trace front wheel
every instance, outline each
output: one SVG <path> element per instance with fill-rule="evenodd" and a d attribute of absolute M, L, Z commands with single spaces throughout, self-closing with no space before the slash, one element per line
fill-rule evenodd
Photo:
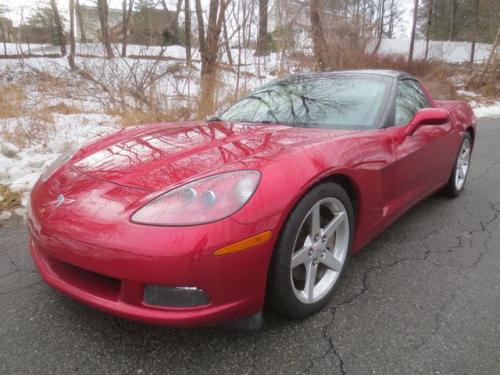
<path fill-rule="evenodd" d="M 354 229 L 354 218 L 352 204 L 346 191 L 337 183 L 324 183 L 313 188 L 306 194 L 293 210 L 283 228 L 271 262 L 267 296 L 267 302 L 275 310 L 294 318 L 304 318 L 318 311 L 328 302 L 341 275 L 349 256 Z"/>
<path fill-rule="evenodd" d="M 470 134 L 466 132 L 461 144 L 459 150 L 454 167 L 448 182 L 443 190 L 444 194 L 450 197 L 457 197 L 463 190 L 465 185 L 469 170 L 470 166 L 470 162 L 472 147 L 472 140 Z"/>

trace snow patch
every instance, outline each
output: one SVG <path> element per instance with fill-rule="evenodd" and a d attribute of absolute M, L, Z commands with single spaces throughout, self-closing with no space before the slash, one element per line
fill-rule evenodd
<path fill-rule="evenodd" d="M 1 211 L 0 214 L 0 221 L 3 221 L 9 219 L 12 215 L 12 213 L 8 211 Z"/>
<path fill-rule="evenodd" d="M 482 104 L 478 105 L 475 103 L 470 103 L 473 107 L 474 112 L 477 118 L 500 118 L 500 102 L 494 102 L 496 103 L 488 104 Z"/>
<path fill-rule="evenodd" d="M 31 124 L 22 117 L 15 119 L 0 119 L 0 184 L 7 186 L 10 190 L 22 193 L 21 203 L 24 208 L 27 204 L 29 192 L 45 169 L 61 155 L 77 145 L 97 136 L 112 132 L 118 129 L 117 118 L 103 114 L 92 113 L 94 114 L 83 113 L 67 115 L 54 114 L 54 123 L 48 127 L 45 141 L 34 141 L 22 149 L 4 140 L 3 135 L 8 132 L 13 132 Z"/>
<path fill-rule="evenodd" d="M 19 152 L 19 148 L 14 145 L 7 142 L 0 142 L 0 153 L 9 158 L 14 158 Z"/>

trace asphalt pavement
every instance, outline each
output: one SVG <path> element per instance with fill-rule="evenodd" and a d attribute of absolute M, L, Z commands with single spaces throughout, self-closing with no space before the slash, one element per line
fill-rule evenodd
<path fill-rule="evenodd" d="M 69 374 L 73 373 L 146 374 L 262 374 L 266 373 L 357 374 L 500 374 L 500 119 L 480 121 L 469 179 L 464 193 L 457 200 L 434 195 L 411 210 L 368 246 L 352 258 L 330 305 L 312 318 L 302 321 L 294 321 L 265 312 L 265 326 L 258 332 L 230 332 L 213 328 L 186 330 L 155 327 L 116 318 L 82 305 L 62 295 L 43 283 L 36 271 L 27 248 L 27 229 L 18 218 L 2 223 L 0 229 L 0 374 Z"/>

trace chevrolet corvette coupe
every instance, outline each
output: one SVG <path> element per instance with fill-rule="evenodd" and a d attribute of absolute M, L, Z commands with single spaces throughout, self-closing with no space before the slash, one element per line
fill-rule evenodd
<path fill-rule="evenodd" d="M 60 157 L 41 177 L 33 189 L 28 209 L 29 247 L 40 274 L 48 284 L 79 301 L 111 314 L 154 324 L 184 327 L 225 324 L 256 329 L 261 324 L 264 305 L 293 318 L 304 318 L 318 311 L 329 301 L 351 254 L 358 251 L 410 207 L 438 190 L 454 198 L 464 190 L 476 131 L 476 118 L 467 102 L 434 100 L 420 81 L 406 72 L 376 70 L 301 74 L 273 81 L 240 100 L 216 117 L 204 122 L 163 123 L 124 129 L 88 143 Z"/>

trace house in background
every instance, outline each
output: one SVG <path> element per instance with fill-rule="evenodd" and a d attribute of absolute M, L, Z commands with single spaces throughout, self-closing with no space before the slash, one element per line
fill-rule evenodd
<path fill-rule="evenodd" d="M 144 8 L 138 11 L 133 10 L 128 30 L 128 43 L 150 45 L 160 45 L 169 44 L 177 42 L 177 24 L 175 12 L 161 9 Z M 85 32 L 87 42 L 99 42 L 101 39 L 101 27 L 98 14 L 98 10 L 96 6 L 81 6 L 82 21 L 83 25 L 78 22 L 77 33 L 78 40 L 82 40 L 82 25 Z M 122 40 L 122 23 L 123 17 L 122 10 L 110 8 L 108 12 L 108 22 L 112 41 L 117 42 Z"/>

